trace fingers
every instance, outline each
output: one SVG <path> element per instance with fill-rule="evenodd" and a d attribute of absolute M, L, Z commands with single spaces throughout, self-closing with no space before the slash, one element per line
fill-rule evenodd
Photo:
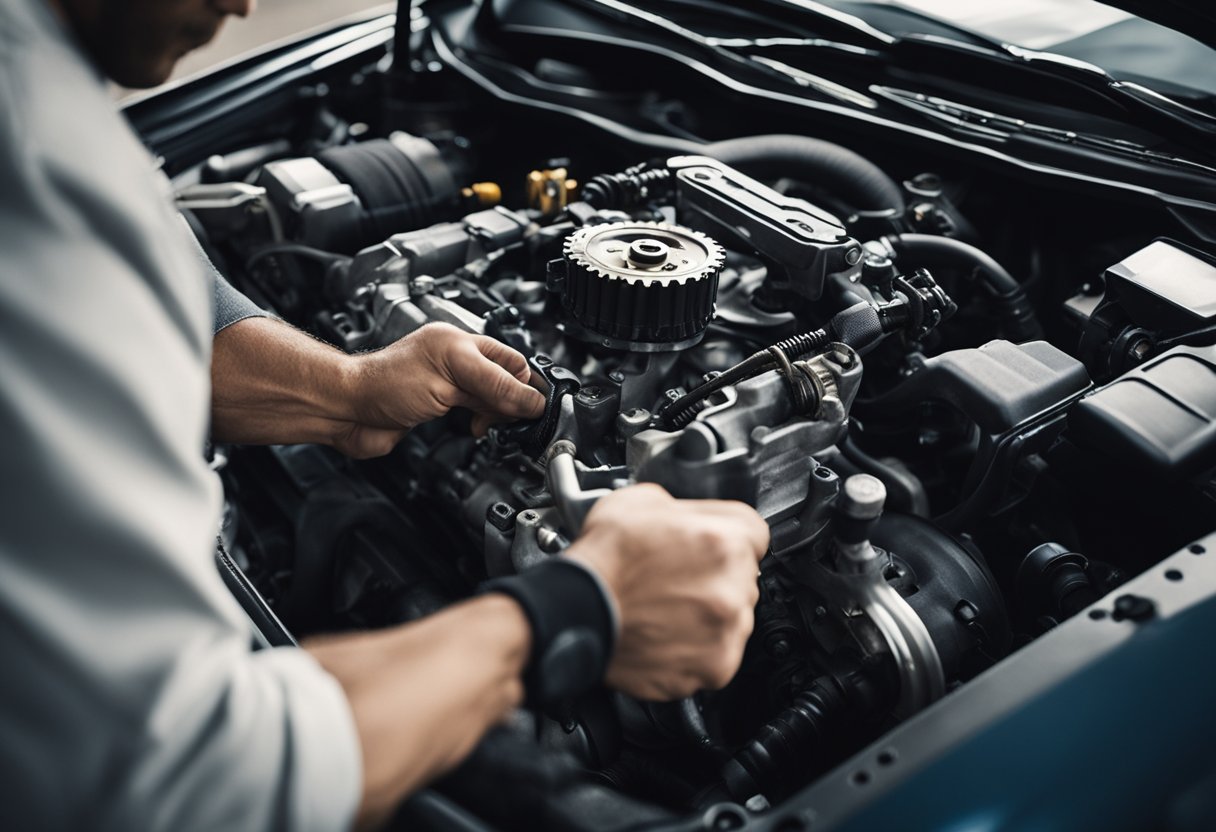
<path fill-rule="evenodd" d="M 492 418 L 489 414 L 474 412 L 471 422 L 470 429 L 473 436 L 478 437 L 484 436 L 488 431 L 489 426 L 493 423 Z"/>
<path fill-rule="evenodd" d="M 501 415 L 494 413 L 474 411 L 470 427 L 471 433 L 476 437 L 482 437 L 486 435 L 490 426 L 505 421 Z"/>
<path fill-rule="evenodd" d="M 770 543 L 771 533 L 769 525 L 758 513 L 755 509 L 742 502 L 730 500 L 695 500 L 688 501 L 695 510 L 707 516 L 721 519 L 729 522 L 736 533 L 747 542 L 756 560 L 761 560 L 767 552 Z"/>
<path fill-rule="evenodd" d="M 508 417 L 521 418 L 539 418 L 544 411 L 546 400 L 543 394 L 512 376 L 505 369 L 486 361 L 484 366 L 488 368 L 478 380 L 479 391 L 475 386 L 472 392 L 494 411 Z"/>
<path fill-rule="evenodd" d="M 628 691 L 659 699 L 687 695 L 698 689 L 718 689 L 727 685 L 737 672 L 755 623 L 755 606 L 759 597 L 756 565 L 769 546 L 769 527 L 754 509 L 738 501 L 675 499 L 657 484 L 640 484 L 613 492 L 599 501 L 588 516 L 572 553 L 595 567 L 618 601 L 623 626 L 622 638 L 609 671 L 608 682 Z"/>
<path fill-rule="evenodd" d="M 647 508 L 652 507 L 656 504 L 674 502 L 674 498 L 662 487 L 654 483 L 644 482 L 615 490 L 598 501 L 591 511 L 598 516 L 611 513 L 616 510 L 627 512 L 631 510 L 627 507 L 636 505 L 641 508 Z"/>
<path fill-rule="evenodd" d="M 502 367 L 518 380 L 526 383 L 531 376 L 531 369 L 523 355 L 512 348 L 493 338 L 486 336 L 473 336 L 473 341 L 479 352 L 491 361 Z"/>
<path fill-rule="evenodd" d="M 481 413 L 512 418 L 537 418 L 544 412 L 545 398 L 540 392 L 524 383 L 519 376 L 526 376 L 529 370 L 525 359 L 516 351 L 489 338 L 466 342 L 453 348 L 448 356 L 448 363 L 454 384 L 461 394 L 461 403 Z"/>
<path fill-rule="evenodd" d="M 745 503 L 733 500 L 689 499 L 677 500 L 659 485 L 652 483 L 640 483 L 620 490 L 599 501 L 588 520 L 618 510 L 626 513 L 632 510 L 626 506 L 635 506 L 640 509 L 654 508 L 655 503 L 678 502 L 680 511 L 688 513 L 689 517 L 723 531 L 723 538 L 743 541 L 757 562 L 763 558 L 770 544 L 770 527 L 755 509 Z"/>

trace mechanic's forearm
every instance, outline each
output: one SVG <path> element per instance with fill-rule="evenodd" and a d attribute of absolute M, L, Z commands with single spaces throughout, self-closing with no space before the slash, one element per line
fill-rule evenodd
<path fill-rule="evenodd" d="M 214 338 L 212 362 L 212 434 L 216 441 L 244 444 L 332 443 L 338 430 L 350 425 L 354 366 L 352 357 L 274 318 L 257 317 L 244 319 L 221 330 Z"/>
<path fill-rule="evenodd" d="M 363 751 L 363 795 L 357 826 L 367 828 L 385 820 L 402 798 L 460 763 L 486 731 L 522 702 L 523 686 L 520 677 L 530 649 L 530 627 L 519 605 L 505 596 L 489 595 L 444 610 L 420 621 L 385 631 L 320 639 L 304 645 L 342 685 L 351 704 Z"/>

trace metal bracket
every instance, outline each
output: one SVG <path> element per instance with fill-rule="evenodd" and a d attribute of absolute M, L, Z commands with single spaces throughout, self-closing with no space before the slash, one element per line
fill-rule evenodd
<path fill-rule="evenodd" d="M 834 216 L 804 200 L 785 196 L 728 166 L 705 156 L 679 156 L 668 159 L 667 166 L 674 177 L 681 221 L 704 229 L 709 233 L 741 240 L 784 271 L 776 285 L 813 301 L 822 296 L 827 275 L 848 270 L 860 263 L 863 253 L 861 246 Z"/>

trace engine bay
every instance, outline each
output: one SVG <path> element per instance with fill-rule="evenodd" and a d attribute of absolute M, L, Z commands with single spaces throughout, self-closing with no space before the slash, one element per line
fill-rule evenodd
<path fill-rule="evenodd" d="M 1216 454 L 1216 259 L 1160 225 L 1125 233 L 1126 215 L 1107 222 L 1100 205 L 1072 231 L 1046 225 L 1015 186 L 928 155 L 881 166 L 849 148 L 801 135 L 753 135 L 623 157 L 610 139 L 549 154 L 561 137 L 513 135 L 507 148 L 469 112 L 428 111 L 410 130 L 379 130 L 324 102 L 316 110 L 327 135 L 230 149 L 176 175 L 177 200 L 212 259 L 233 284 L 282 319 L 348 352 L 379 349 L 428 325 L 449 325 L 496 338 L 525 354 L 547 403 L 542 419 L 471 433 L 467 412 L 415 428 L 388 457 L 358 462 L 316 446 L 215 449 L 228 500 L 224 537 L 233 556 L 294 635 L 386 626 L 420 617 L 472 594 L 480 583 L 562 554 L 598 497 L 630 483 L 655 482 L 677 497 L 739 499 L 757 508 L 772 530 L 772 549 L 761 565 L 755 630 L 739 673 L 727 687 L 674 703 L 643 702 L 603 690 L 552 713 L 521 712 L 449 785 L 488 820 L 505 823 L 520 801 L 575 791 L 553 828 L 617 829 L 733 804 L 760 813 L 814 782 L 854 753 L 1212 529 Z M 470 783 L 497 780 L 493 800 Z"/>

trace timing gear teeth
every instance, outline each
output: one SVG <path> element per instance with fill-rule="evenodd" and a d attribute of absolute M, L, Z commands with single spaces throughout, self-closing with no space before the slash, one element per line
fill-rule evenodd
<path fill-rule="evenodd" d="M 665 222 L 631 221 L 583 227 L 567 237 L 563 249 L 564 255 L 587 271 L 607 279 L 621 280 L 633 284 L 651 285 L 656 282 L 684 284 L 690 279 L 703 279 L 712 271 L 720 270 L 725 260 L 725 251 L 717 242 L 699 231 Z M 605 254 L 614 254 L 608 246 L 618 242 L 625 249 L 623 237 L 643 235 L 650 234 L 664 242 L 663 238 L 673 238 L 700 248 L 694 254 L 700 258 L 687 265 L 671 270 L 656 271 L 653 267 L 646 269 L 640 266 L 630 269 L 623 250 L 619 265 L 606 260 Z M 594 245 L 600 241 L 602 250 L 596 252 Z"/>
<path fill-rule="evenodd" d="M 561 302 L 574 319 L 592 333 L 613 341 L 645 345 L 674 344 L 700 336 L 713 314 L 718 278 L 725 260 L 725 251 L 717 242 L 697 231 L 665 222 L 630 221 L 583 227 L 568 236 L 564 245 L 565 275 Z"/>

